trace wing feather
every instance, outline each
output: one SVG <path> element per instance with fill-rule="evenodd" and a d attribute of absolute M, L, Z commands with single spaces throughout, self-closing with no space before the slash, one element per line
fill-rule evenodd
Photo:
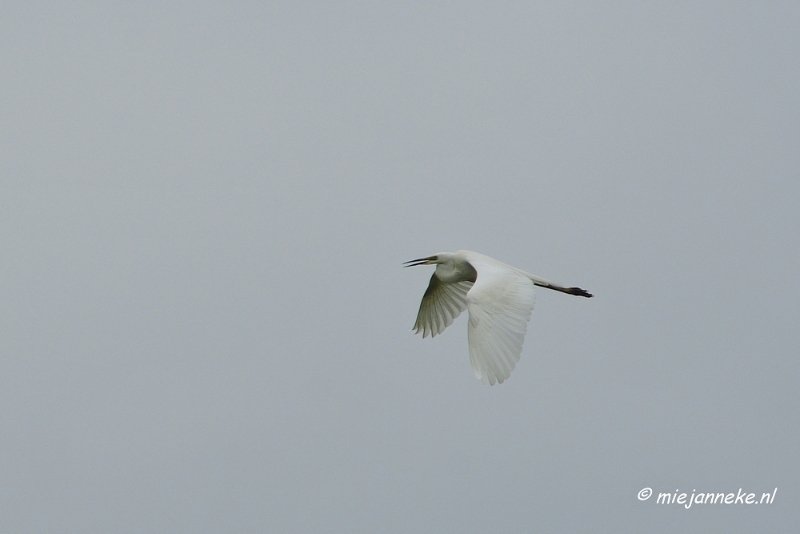
<path fill-rule="evenodd" d="M 467 294 L 474 284 L 470 281 L 464 281 L 452 283 L 444 283 L 433 273 L 429 285 L 423 297 L 414 327 L 415 334 L 422 332 L 424 338 L 430 335 L 434 337 L 444 331 L 467 307 Z"/>
<path fill-rule="evenodd" d="M 477 272 L 477 279 L 466 297 L 469 314 L 468 339 L 471 364 L 474 372 L 479 379 L 491 385 L 501 383 L 509 377 L 520 357 L 528 322 L 534 305 L 535 295 L 534 284 L 529 278 L 512 270 L 500 268 L 492 264 L 475 261 L 473 265 Z"/>

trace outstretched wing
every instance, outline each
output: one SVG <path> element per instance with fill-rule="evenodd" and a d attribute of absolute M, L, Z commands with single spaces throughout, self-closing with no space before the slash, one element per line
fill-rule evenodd
<path fill-rule="evenodd" d="M 472 266 L 477 270 L 477 279 L 467 296 L 467 303 L 469 311 L 468 339 L 471 364 L 474 372 L 483 382 L 491 385 L 502 382 L 509 377 L 520 357 L 528 322 L 534 305 L 535 296 L 534 283 L 527 277 L 503 266 L 475 261 Z"/>
<path fill-rule="evenodd" d="M 423 339 L 429 335 L 435 336 L 443 332 L 467 307 L 467 294 L 474 284 L 470 281 L 464 281 L 453 283 L 442 283 L 435 273 L 431 277 L 429 285 L 423 297 L 414 327 L 415 333 L 423 332 Z"/>

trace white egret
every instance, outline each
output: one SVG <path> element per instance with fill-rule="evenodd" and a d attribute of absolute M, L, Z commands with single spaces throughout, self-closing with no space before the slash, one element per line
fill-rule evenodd
<path fill-rule="evenodd" d="M 475 375 L 486 384 L 501 383 L 509 377 L 520 357 L 528 322 L 534 305 L 534 285 L 574 295 L 592 298 L 592 294 L 581 288 L 560 286 L 476 252 L 462 250 L 454 253 L 444 253 L 405 262 L 404 266 L 437 265 L 422 300 L 414 328 L 415 333 L 422 333 L 424 338 L 442 333 L 465 309 L 469 309 L 468 341 L 471 364 Z"/>

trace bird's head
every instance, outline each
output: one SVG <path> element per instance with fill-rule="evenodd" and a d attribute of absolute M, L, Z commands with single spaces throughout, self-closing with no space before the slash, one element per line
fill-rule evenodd
<path fill-rule="evenodd" d="M 463 280 L 475 281 L 475 271 L 467 262 L 461 261 L 457 261 L 456 254 L 445 252 L 431 256 L 405 262 L 405 267 L 424 265 L 436 265 L 436 275 L 442 282 L 453 282 Z"/>
<path fill-rule="evenodd" d="M 451 263 L 454 261 L 454 254 L 452 253 L 443 252 L 438 254 L 423 258 L 408 261 L 404 263 L 404 267 L 418 266 L 423 265 L 439 265 Z"/>
<path fill-rule="evenodd" d="M 438 259 L 438 255 L 435 255 L 427 257 L 408 261 L 403 264 L 404 267 L 408 267 L 424 265 L 431 265 L 439 263 Z"/>

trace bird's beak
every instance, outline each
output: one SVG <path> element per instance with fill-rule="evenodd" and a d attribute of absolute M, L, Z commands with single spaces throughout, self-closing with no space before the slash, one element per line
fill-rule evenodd
<path fill-rule="evenodd" d="M 437 256 L 430 256 L 430 257 L 412 260 L 404 262 L 403 266 L 406 267 L 435 264 L 437 260 Z"/>

